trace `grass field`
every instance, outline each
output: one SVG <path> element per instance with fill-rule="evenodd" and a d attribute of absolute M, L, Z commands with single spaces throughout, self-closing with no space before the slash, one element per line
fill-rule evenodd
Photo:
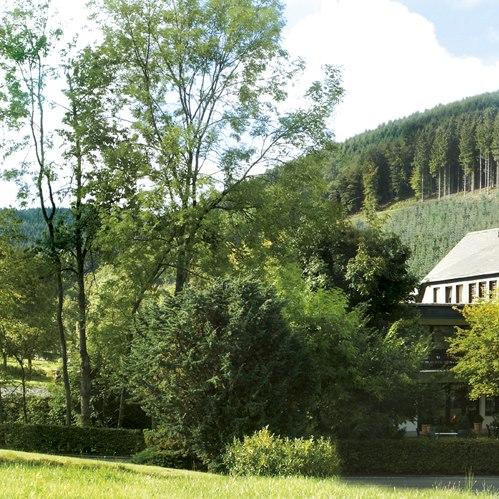
<path fill-rule="evenodd" d="M 113 463 L 0 450 L 0 498 L 26 498 L 24 497 L 47 498 L 187 498 L 279 497 L 350 498 L 390 498 L 394 497 L 413 498 L 453 498 L 478 497 L 474 494 L 452 490 L 412 491 L 401 489 L 393 490 L 376 487 L 348 485 L 337 479 L 275 478 L 262 478 L 254 477 L 244 478 L 118 463 Z M 480 494 L 480 497 L 492 497 L 492 495 Z"/>
<path fill-rule="evenodd" d="M 41 359 L 35 359 L 32 363 L 32 372 L 30 378 L 27 373 L 27 388 L 43 388 L 50 389 L 55 383 L 56 370 L 60 367 L 58 361 L 52 361 Z M 18 364 L 14 359 L 10 358 L 8 360 L 6 374 L 8 379 L 14 383 L 21 383 L 21 369 Z"/>

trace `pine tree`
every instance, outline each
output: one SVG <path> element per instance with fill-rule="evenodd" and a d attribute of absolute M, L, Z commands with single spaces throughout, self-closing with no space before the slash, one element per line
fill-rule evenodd
<path fill-rule="evenodd" d="M 495 186 L 499 188 L 499 113 L 497 113 L 494 122 L 493 129 L 492 148 L 491 152 L 494 160 L 496 164 L 495 177 Z"/>
<path fill-rule="evenodd" d="M 447 181 L 447 176 L 449 160 L 450 130 L 448 124 L 442 124 L 437 127 L 431 151 L 431 155 L 429 167 L 432 176 L 437 179 L 438 185 L 438 196 L 439 198 L 446 193 Z"/>
<path fill-rule="evenodd" d="M 481 189 L 483 187 L 490 188 L 490 163 L 493 138 L 493 126 L 495 114 L 495 110 L 491 108 L 487 108 L 484 112 L 476 131 L 478 150 L 479 148 L 479 159 L 480 163 L 479 174 L 479 183 Z"/>
<path fill-rule="evenodd" d="M 467 190 L 467 180 L 472 178 L 474 175 L 474 171 L 476 152 L 476 147 L 473 121 L 469 117 L 465 117 L 461 124 L 459 131 L 459 163 L 463 171 L 463 188 L 465 193 Z"/>
<path fill-rule="evenodd" d="M 413 170 L 411 178 L 411 186 L 418 198 L 424 199 L 426 193 L 430 192 L 429 177 L 429 165 L 430 139 L 427 131 L 423 129 L 417 133 L 416 138 L 413 162 L 412 161 Z"/>

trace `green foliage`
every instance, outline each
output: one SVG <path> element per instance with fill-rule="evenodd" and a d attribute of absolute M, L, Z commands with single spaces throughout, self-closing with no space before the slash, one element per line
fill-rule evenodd
<path fill-rule="evenodd" d="M 193 455 L 185 446 L 182 442 L 173 438 L 163 429 L 157 428 L 153 430 L 144 430 L 144 436 L 146 449 L 133 456 L 132 462 L 139 464 L 145 464 L 171 468 L 184 469 L 206 469 L 202 462 Z"/>
<path fill-rule="evenodd" d="M 278 0 L 178 1 L 165 0 L 150 2 L 105 0 L 101 2 L 106 16 L 103 26 L 105 40 L 102 49 L 111 62 L 127 61 L 114 66 L 114 88 L 109 93 L 109 99 L 115 101 L 118 112 L 131 113 L 132 118 L 127 133 L 129 147 L 116 150 L 124 155 L 117 162 L 125 166 L 131 151 L 143 158 L 135 163 L 142 165 L 131 172 L 132 184 L 139 186 L 137 195 L 126 201 L 137 209 L 130 239 L 153 240 L 161 244 L 147 247 L 154 257 L 147 276 L 147 286 L 152 287 L 167 273 L 174 272 L 177 293 L 186 284 L 193 268 L 203 254 L 205 236 L 216 220 L 218 209 L 227 207 L 227 200 L 257 167 L 267 168 L 280 162 L 275 158 L 301 156 L 304 152 L 325 146 L 332 138 L 326 122 L 342 93 L 338 69 L 326 66 L 323 81 L 314 82 L 306 93 L 303 106 L 293 110 L 277 104 L 285 102 L 290 84 L 303 69 L 302 61 L 292 61 L 282 46 L 283 9 Z M 115 173 L 121 177 L 121 169 L 116 167 L 116 161 L 106 161 L 98 176 L 110 180 L 107 185 L 122 185 L 111 180 Z"/>
<path fill-rule="evenodd" d="M 267 269 L 267 277 L 285 303 L 284 315 L 295 334 L 303 339 L 311 359 L 314 383 L 312 392 L 313 400 L 309 417 L 311 433 L 339 437 L 355 435 L 370 438 L 396 434 L 400 423 L 415 416 L 416 405 L 412 395 L 416 387 L 415 381 L 425 354 L 427 343 L 416 318 L 412 318 L 405 312 L 405 318 L 394 323 L 389 330 L 374 330 L 368 326 L 366 318 L 358 308 L 350 309 L 347 296 L 341 290 L 321 288 L 304 279 L 301 270 L 295 265 L 289 265 L 283 268 L 269 262 Z"/>
<path fill-rule="evenodd" d="M 417 278 L 421 279 L 460 241 L 468 232 L 499 227 L 499 192 L 486 195 L 467 196 L 457 195 L 439 200 L 432 200 L 421 203 L 412 203 L 386 212 L 386 230 L 393 232 L 399 236 L 403 244 L 410 248 L 409 269 Z"/>
<path fill-rule="evenodd" d="M 469 472 L 493 475 L 499 473 L 499 441 L 491 439 L 442 439 L 418 438 L 404 438 L 389 440 L 340 440 L 336 444 L 342 465 L 342 473 L 346 474 L 375 475 L 381 474 L 392 475 L 456 475 Z"/>
<path fill-rule="evenodd" d="M 462 312 L 470 328 L 465 329 L 457 328 L 455 336 L 451 338 L 449 352 L 456 356 L 457 362 L 452 370 L 466 381 L 471 386 L 470 397 L 475 399 L 481 396 L 490 397 L 499 396 L 499 296 L 492 300 L 465 306 Z"/>
<path fill-rule="evenodd" d="M 43 396 L 38 395 L 28 395 L 26 398 L 26 403 L 27 419 L 29 424 L 54 425 L 64 425 L 64 402 L 59 396 L 50 394 L 43 394 Z M 2 389 L 2 400 L 0 406 L 0 423 L 24 423 L 23 402 L 22 396 L 18 393 L 14 394 L 9 393 L 9 390 Z"/>
<path fill-rule="evenodd" d="M 347 261 L 346 276 L 351 303 L 355 305 L 362 305 L 371 325 L 379 327 L 385 326 L 395 319 L 400 312 L 400 303 L 408 301 L 417 281 L 410 273 L 407 264 L 410 254 L 408 249 L 395 234 L 382 230 L 372 225 L 361 232 L 355 257 Z"/>
<path fill-rule="evenodd" d="M 106 455 L 111 456 L 128 456 L 136 453 L 144 448 L 144 439 L 142 431 L 104 428 L 89 428 L 40 425 L 27 425 L 11 423 L 0 424 L 0 446 L 4 448 L 32 452 L 74 454 Z"/>
<path fill-rule="evenodd" d="M 304 476 L 329 477 L 340 474 L 340 460 L 334 444 L 327 439 L 281 438 L 271 433 L 267 427 L 250 436 L 245 436 L 243 440 L 235 440 L 226 450 L 224 458 L 224 464 L 228 472 L 235 475 L 282 476 Z"/>
<path fill-rule="evenodd" d="M 137 320 L 129 371 L 129 378 L 135 394 L 160 428 L 207 464 L 217 459 L 227 443 L 266 425 L 273 430 L 285 433 L 298 433 L 303 426 L 310 383 L 308 358 L 301 343 L 289 330 L 281 314 L 281 304 L 272 291 L 253 281 L 241 279 L 215 281 L 201 289 L 190 288 L 176 297 L 166 297 L 156 305 L 146 308 Z"/>

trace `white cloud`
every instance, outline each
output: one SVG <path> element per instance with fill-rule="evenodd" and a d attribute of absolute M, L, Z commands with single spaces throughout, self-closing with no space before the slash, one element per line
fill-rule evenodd
<path fill-rule="evenodd" d="M 292 54 L 303 56 L 308 63 L 308 77 L 314 79 L 319 76 L 321 65 L 328 63 L 340 65 L 344 68 L 344 86 L 346 93 L 344 101 L 338 108 L 335 123 L 336 136 L 340 140 L 390 120 L 432 107 L 440 103 L 447 103 L 468 96 L 499 89 L 499 60 L 488 64 L 477 58 L 454 56 L 441 46 L 436 36 L 434 25 L 421 15 L 412 12 L 406 7 L 394 0 L 322 0 L 317 10 L 286 30 L 286 45 Z"/>

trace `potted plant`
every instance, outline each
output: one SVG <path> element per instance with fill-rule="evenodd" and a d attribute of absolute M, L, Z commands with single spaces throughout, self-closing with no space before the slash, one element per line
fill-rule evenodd
<path fill-rule="evenodd" d="M 422 418 L 421 427 L 421 435 L 427 436 L 430 434 L 431 428 L 431 418 Z"/>
<path fill-rule="evenodd" d="M 484 418 L 478 413 L 474 413 L 472 417 L 473 426 L 474 428 L 474 432 L 479 435 L 482 431 L 482 424 L 484 420 Z"/>

